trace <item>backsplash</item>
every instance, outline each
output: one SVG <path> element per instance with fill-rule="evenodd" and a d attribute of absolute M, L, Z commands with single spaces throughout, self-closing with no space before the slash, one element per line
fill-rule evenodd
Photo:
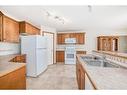
<path fill-rule="evenodd" d="M 127 57 L 122 57 L 116 56 L 110 55 L 112 54 L 101 53 L 94 51 L 93 50 L 93 54 L 101 56 L 104 56 L 107 60 L 111 61 L 120 65 L 124 65 L 123 66 L 127 67 Z"/>
<path fill-rule="evenodd" d="M 20 44 L 18 43 L 10 43 L 4 42 L 0 42 L 0 56 L 5 55 L 13 54 L 17 54 L 20 53 Z"/>

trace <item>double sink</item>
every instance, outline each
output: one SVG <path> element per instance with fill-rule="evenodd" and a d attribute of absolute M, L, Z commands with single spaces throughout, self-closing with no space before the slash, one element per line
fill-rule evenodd
<path fill-rule="evenodd" d="M 93 66 L 104 67 L 117 68 L 121 67 L 111 62 L 106 60 L 104 57 L 100 57 L 93 55 L 89 55 L 87 56 L 80 57 L 84 60 L 82 61 L 85 61 L 87 65 Z"/>

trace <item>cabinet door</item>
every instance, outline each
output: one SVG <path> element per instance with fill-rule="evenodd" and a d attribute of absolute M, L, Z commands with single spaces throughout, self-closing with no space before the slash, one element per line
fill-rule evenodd
<path fill-rule="evenodd" d="M 84 44 L 84 38 L 85 40 L 84 35 L 86 34 L 82 33 L 76 33 L 75 36 L 77 44 Z"/>
<path fill-rule="evenodd" d="M 3 17 L 1 13 L 0 15 L 0 41 L 2 41 L 3 37 L 2 38 L 3 27 L 2 22 L 3 24 Z"/>
<path fill-rule="evenodd" d="M 80 82 L 81 76 L 81 72 L 80 65 L 77 60 L 76 65 L 76 74 L 78 86 L 79 89 L 81 89 L 80 84 L 81 86 L 81 80 Z"/>
<path fill-rule="evenodd" d="M 24 23 L 26 24 L 26 32 L 31 35 L 39 35 L 40 33 L 40 29 L 39 29 L 32 25 L 28 23 Z"/>
<path fill-rule="evenodd" d="M 56 62 L 64 62 L 64 58 L 65 60 L 64 55 L 64 51 L 56 51 Z"/>
<path fill-rule="evenodd" d="M 80 81 L 81 81 L 80 89 L 84 90 L 85 88 L 85 71 L 84 73 L 83 68 L 81 68 L 81 75 L 80 79 L 81 77 Z"/>
<path fill-rule="evenodd" d="M 78 33 L 78 44 L 84 44 L 84 33 Z"/>
<path fill-rule="evenodd" d="M 65 44 L 65 39 L 66 35 L 64 34 L 57 34 L 57 44 Z"/>
<path fill-rule="evenodd" d="M 4 16 L 3 21 L 3 41 L 8 42 L 19 42 L 19 23 L 16 21 L 8 17 Z"/>
<path fill-rule="evenodd" d="M 27 33 L 31 35 L 35 35 L 37 33 L 33 31 L 33 27 L 31 27 L 31 24 L 30 26 L 27 22 L 25 25 L 26 27 L 26 31 L 25 29 L 26 33 Z"/>
<path fill-rule="evenodd" d="M 19 23 L 20 31 L 20 33 L 28 33 L 30 35 L 40 35 L 40 29 L 36 27 L 31 24 L 28 23 L 24 21 L 23 21 Z"/>
<path fill-rule="evenodd" d="M 61 35 L 61 44 L 65 44 L 65 39 L 67 36 L 68 35 L 62 34 Z"/>
<path fill-rule="evenodd" d="M 61 44 L 62 36 L 61 34 L 57 34 L 57 44 Z"/>

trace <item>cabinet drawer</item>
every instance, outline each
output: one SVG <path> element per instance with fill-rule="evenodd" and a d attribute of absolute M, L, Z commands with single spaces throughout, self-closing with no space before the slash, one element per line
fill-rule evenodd
<path fill-rule="evenodd" d="M 65 58 L 63 57 L 65 56 L 64 51 L 56 51 L 56 62 L 64 62 Z"/>

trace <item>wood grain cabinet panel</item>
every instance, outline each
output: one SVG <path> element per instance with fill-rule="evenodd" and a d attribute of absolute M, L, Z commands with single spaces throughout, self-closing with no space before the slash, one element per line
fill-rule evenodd
<path fill-rule="evenodd" d="M 82 90 L 88 89 L 95 90 L 97 89 L 95 85 L 89 76 L 87 72 L 78 59 L 77 57 L 76 64 L 76 74 L 78 86 L 79 89 Z"/>
<path fill-rule="evenodd" d="M 76 37 L 77 44 L 84 44 L 85 35 L 84 37 L 85 34 L 83 33 L 78 33 L 77 32 Z"/>
<path fill-rule="evenodd" d="M 65 51 L 56 51 L 56 62 L 64 62 L 65 58 L 65 56 L 63 55 L 65 55 L 64 52 Z"/>
<path fill-rule="evenodd" d="M 62 39 L 61 35 L 62 34 L 57 34 L 57 44 L 61 44 L 61 37 Z"/>
<path fill-rule="evenodd" d="M 20 31 L 19 29 L 20 33 L 26 33 L 30 35 L 40 35 L 40 29 L 27 22 L 23 21 L 19 23 L 19 25 Z"/>
<path fill-rule="evenodd" d="M 3 21 L 3 26 L 4 24 L 3 29 L 3 40 L 6 42 L 19 42 L 19 23 L 16 21 L 6 16 L 4 16 Z"/>
<path fill-rule="evenodd" d="M 3 37 L 3 14 L 0 10 L 0 41 L 2 41 Z"/>
<path fill-rule="evenodd" d="M 86 51 L 76 51 L 76 54 L 86 54 Z"/>
<path fill-rule="evenodd" d="M 97 37 L 97 50 L 108 51 L 118 51 L 118 41 L 119 37 L 117 36 L 101 36 Z"/>
<path fill-rule="evenodd" d="M 57 44 L 65 44 L 65 39 L 68 38 L 76 38 L 76 44 L 84 44 L 85 42 L 85 33 L 58 33 L 57 36 Z"/>
<path fill-rule="evenodd" d="M 20 68 L 19 69 L 9 73 L 10 74 L 8 74 L 4 76 L 0 77 L 0 89 L 3 90 L 12 90 L 10 89 L 14 90 L 19 89 L 17 90 L 26 89 L 26 70 L 25 66 Z"/>
<path fill-rule="evenodd" d="M 11 18 L 6 16 L 1 12 L 0 13 L 0 41 L 5 42 L 19 42 L 19 25 L 18 21 L 15 20 Z"/>

